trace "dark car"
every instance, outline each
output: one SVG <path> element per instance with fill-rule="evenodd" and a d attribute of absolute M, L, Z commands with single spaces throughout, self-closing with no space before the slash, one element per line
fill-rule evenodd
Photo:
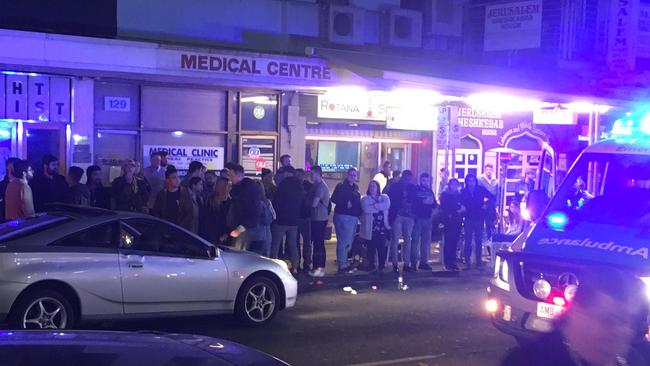
<path fill-rule="evenodd" d="M 0 365 L 33 365 L 66 366 L 86 365 L 99 366 L 131 366 L 168 365 L 191 366 L 202 365 L 281 366 L 289 365 L 267 354 L 233 342 L 196 335 L 157 333 L 153 332 L 121 332 L 87 331 L 62 332 L 42 331 L 0 331 Z"/>

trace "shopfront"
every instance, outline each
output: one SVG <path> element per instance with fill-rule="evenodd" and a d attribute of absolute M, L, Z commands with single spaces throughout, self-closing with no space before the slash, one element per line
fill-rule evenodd
<path fill-rule="evenodd" d="M 0 176 L 4 176 L 6 172 L 5 163 L 9 157 L 17 157 L 28 160 L 35 170 L 40 169 L 42 157 L 48 153 L 59 158 L 63 169 L 65 169 L 70 136 L 70 125 L 72 121 L 72 81 L 70 77 L 54 75 L 3 71 L 0 75 Z"/>
<path fill-rule="evenodd" d="M 490 164 L 495 168 L 496 176 L 506 188 L 502 204 L 505 208 L 516 197 L 527 172 L 537 172 L 540 166 L 540 154 L 543 144 L 548 144 L 555 149 L 559 158 L 559 170 L 566 170 L 571 160 L 581 148 L 580 136 L 584 129 L 585 116 L 567 110 L 545 110 L 532 112 L 500 112 L 463 105 L 455 107 L 452 119 L 452 126 L 459 128 L 459 141 L 452 142 L 445 162 L 445 152 L 443 143 L 438 148 L 438 170 L 446 166 L 462 183 L 468 174 L 481 175 L 486 164 Z"/>
<path fill-rule="evenodd" d="M 413 106 L 425 122 L 412 125 L 413 129 L 407 129 L 406 121 L 398 119 L 404 118 L 403 106 L 399 106 L 383 92 L 348 91 L 336 90 L 315 95 L 304 94 L 300 96 L 300 110 L 307 124 L 305 158 L 306 168 L 318 164 L 323 170 L 325 179 L 332 190 L 343 178 L 348 169 L 352 167 L 359 169 L 359 186 L 364 190 L 385 161 L 390 161 L 392 170 L 402 171 L 406 169 L 414 170 L 416 174 L 423 172 L 432 172 L 432 138 L 437 116 L 424 113 L 428 108 L 424 105 Z M 415 130 L 418 125 L 421 130 Z"/>

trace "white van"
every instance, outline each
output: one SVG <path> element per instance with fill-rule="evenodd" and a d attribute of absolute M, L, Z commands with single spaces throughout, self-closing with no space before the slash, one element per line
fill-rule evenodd
<path fill-rule="evenodd" d="M 595 143 L 584 150 L 556 190 L 555 160 L 552 151 L 547 147 L 543 150 L 537 190 L 529 196 L 527 208 L 534 223 L 516 239 L 510 250 L 499 252 L 495 262 L 495 272 L 488 289 L 487 309 L 496 328 L 522 341 L 553 329 L 554 319 L 569 307 L 580 281 L 580 273 L 587 265 L 611 265 L 631 270 L 649 284 L 650 271 L 650 134 L 638 134 L 628 121 L 616 121 L 615 128 L 622 136 Z"/>

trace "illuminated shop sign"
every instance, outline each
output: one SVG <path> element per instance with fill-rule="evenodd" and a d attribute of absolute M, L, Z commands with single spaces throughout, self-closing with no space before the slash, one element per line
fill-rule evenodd
<path fill-rule="evenodd" d="M 387 107 L 383 97 L 375 96 L 370 96 L 362 93 L 357 96 L 343 94 L 339 96 L 334 93 L 318 96 L 318 103 L 317 116 L 321 118 L 357 120 L 387 121 Z"/>
<path fill-rule="evenodd" d="M 188 71 L 198 71 L 210 73 L 280 78 L 316 81 L 328 81 L 333 80 L 333 73 L 331 68 L 321 61 L 303 60 L 291 60 L 291 59 L 219 54 L 182 52 L 166 50 L 161 57 L 160 66 L 165 66 L 169 63 L 176 68 Z"/>
<path fill-rule="evenodd" d="M 71 79 L 64 77 L 52 77 L 45 75 L 30 74 L 11 72 L 3 72 L 0 76 L 0 119 L 23 120 L 46 122 L 71 122 Z"/>

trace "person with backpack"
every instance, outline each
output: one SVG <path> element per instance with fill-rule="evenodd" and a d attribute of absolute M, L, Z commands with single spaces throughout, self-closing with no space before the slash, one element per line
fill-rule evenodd
<path fill-rule="evenodd" d="M 295 175 L 295 168 L 288 166 L 283 168 L 284 173 L 273 200 L 273 206 L 278 216 L 272 226 L 272 235 L 271 258 L 279 258 L 279 252 L 281 241 L 286 237 L 285 245 L 289 254 L 292 266 L 291 269 L 294 274 L 298 273 L 299 261 L 297 236 L 302 207 L 305 194 L 303 188 L 302 183 Z"/>
<path fill-rule="evenodd" d="M 335 204 L 334 222 L 337 240 L 337 261 L 339 273 L 350 273 L 356 271 L 348 264 L 348 255 L 352 245 L 361 213 L 361 197 L 356 182 L 358 174 L 356 168 L 349 168 L 345 180 L 337 185 L 332 195 L 331 201 Z"/>

